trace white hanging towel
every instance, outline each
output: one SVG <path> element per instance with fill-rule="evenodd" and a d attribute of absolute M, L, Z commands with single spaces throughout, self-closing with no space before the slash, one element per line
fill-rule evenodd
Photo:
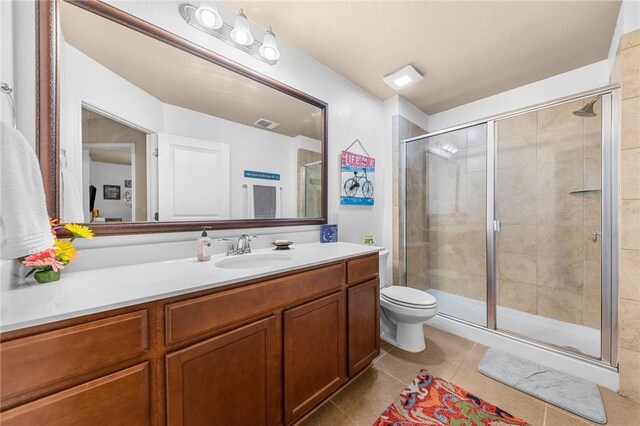
<path fill-rule="evenodd" d="M 247 219 L 259 219 L 278 218 L 282 217 L 281 200 L 281 188 L 279 187 L 268 185 L 257 185 L 247 184 L 247 205 Z"/>
<path fill-rule="evenodd" d="M 64 167 L 63 167 L 61 172 L 62 184 L 62 207 L 63 211 L 62 218 L 65 222 L 85 222 L 85 220 L 82 208 L 82 198 L 81 198 L 77 181 L 71 172 Z"/>
<path fill-rule="evenodd" d="M 40 167 L 34 151 L 20 132 L 1 121 L 0 126 L 0 255 L 1 259 L 13 259 L 29 255 L 52 247 L 54 243 L 50 228 Z"/>

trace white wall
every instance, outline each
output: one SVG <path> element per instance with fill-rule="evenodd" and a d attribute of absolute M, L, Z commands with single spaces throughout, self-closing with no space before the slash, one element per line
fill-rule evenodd
<path fill-rule="evenodd" d="M 13 64 L 13 11 L 12 2 L 0 2 L 0 82 L 13 85 L 13 73 L 14 75 Z M 7 123 L 12 124 L 13 120 L 13 113 L 11 109 L 9 101 L 6 95 L 0 93 L 0 120 Z"/>
<path fill-rule="evenodd" d="M 530 106 L 604 86 L 609 85 L 609 65 L 607 59 L 574 70 L 532 83 L 435 114 L 429 117 L 429 131 L 434 131 L 480 119 Z"/>
<path fill-rule="evenodd" d="M 231 175 L 230 179 L 231 191 L 231 219 L 247 218 L 247 189 L 242 188 L 242 184 L 270 185 L 281 189 L 282 217 L 296 217 L 296 149 L 293 138 L 273 132 L 267 131 L 172 105 L 164 104 L 164 131 L 167 133 L 228 144 L 230 149 Z M 249 170 L 280 174 L 280 181 L 248 178 L 244 178 L 244 170 Z"/>
<path fill-rule="evenodd" d="M 430 121 L 430 116 L 425 113 L 406 99 L 399 95 L 396 95 L 384 101 L 383 106 L 384 111 L 383 112 L 385 119 L 385 125 L 388 124 L 387 131 L 391 132 L 391 122 L 386 123 L 388 118 L 390 121 L 393 116 L 398 115 L 402 116 L 408 120 L 424 129 L 429 129 Z M 391 137 L 391 133 L 389 133 L 387 137 Z"/>
<path fill-rule="evenodd" d="M 35 45 L 35 1 L 12 1 L 14 21 L 13 34 L 15 42 L 13 55 L 14 63 L 13 87 L 17 113 L 17 127 L 22 132 L 29 143 L 35 146 Z"/>
<path fill-rule="evenodd" d="M 163 104 L 157 99 L 90 58 L 65 42 L 61 42 L 59 59 L 60 79 L 60 138 L 61 148 L 65 149 L 70 171 L 74 174 L 77 182 L 82 182 L 82 152 L 81 111 L 83 103 L 126 121 L 136 127 L 152 132 L 162 131 Z M 98 144 L 103 141 L 91 141 Z"/>
<path fill-rule="evenodd" d="M 89 184 L 96 186 L 96 195 L 95 208 L 100 210 L 100 216 L 107 218 L 122 218 L 123 221 L 132 221 L 132 208 L 125 205 L 124 192 L 127 190 L 132 190 L 132 188 L 125 188 L 124 181 L 132 179 L 132 169 L 131 165 L 125 165 L 91 161 L 90 166 L 90 175 Z M 105 200 L 104 197 L 103 185 L 116 185 L 120 186 L 121 194 L 121 200 Z"/>
<path fill-rule="evenodd" d="M 295 147 L 296 153 L 298 149 L 304 149 L 315 152 L 322 153 L 322 145 L 321 141 L 302 135 L 298 135 L 293 138 L 293 143 Z"/>

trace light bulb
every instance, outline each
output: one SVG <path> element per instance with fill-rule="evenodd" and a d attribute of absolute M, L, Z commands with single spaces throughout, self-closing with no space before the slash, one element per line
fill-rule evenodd
<path fill-rule="evenodd" d="M 263 50 L 263 54 L 266 59 L 273 60 L 276 58 L 277 54 L 276 50 L 272 48 L 266 48 L 264 49 Z"/>

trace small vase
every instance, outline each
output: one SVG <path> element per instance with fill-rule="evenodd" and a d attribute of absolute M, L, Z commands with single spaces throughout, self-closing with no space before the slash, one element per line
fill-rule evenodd
<path fill-rule="evenodd" d="M 34 273 L 34 277 L 38 283 L 48 283 L 60 280 L 61 272 L 62 271 L 55 271 L 52 270 L 48 271 L 39 271 Z"/>

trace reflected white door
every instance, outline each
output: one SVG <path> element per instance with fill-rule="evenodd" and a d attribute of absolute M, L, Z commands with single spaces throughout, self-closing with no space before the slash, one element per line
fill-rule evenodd
<path fill-rule="evenodd" d="M 230 211 L 230 154 L 229 145 L 210 141 L 168 134 L 158 134 L 158 187 L 159 221 L 195 221 L 224 220 L 229 219 Z"/>

